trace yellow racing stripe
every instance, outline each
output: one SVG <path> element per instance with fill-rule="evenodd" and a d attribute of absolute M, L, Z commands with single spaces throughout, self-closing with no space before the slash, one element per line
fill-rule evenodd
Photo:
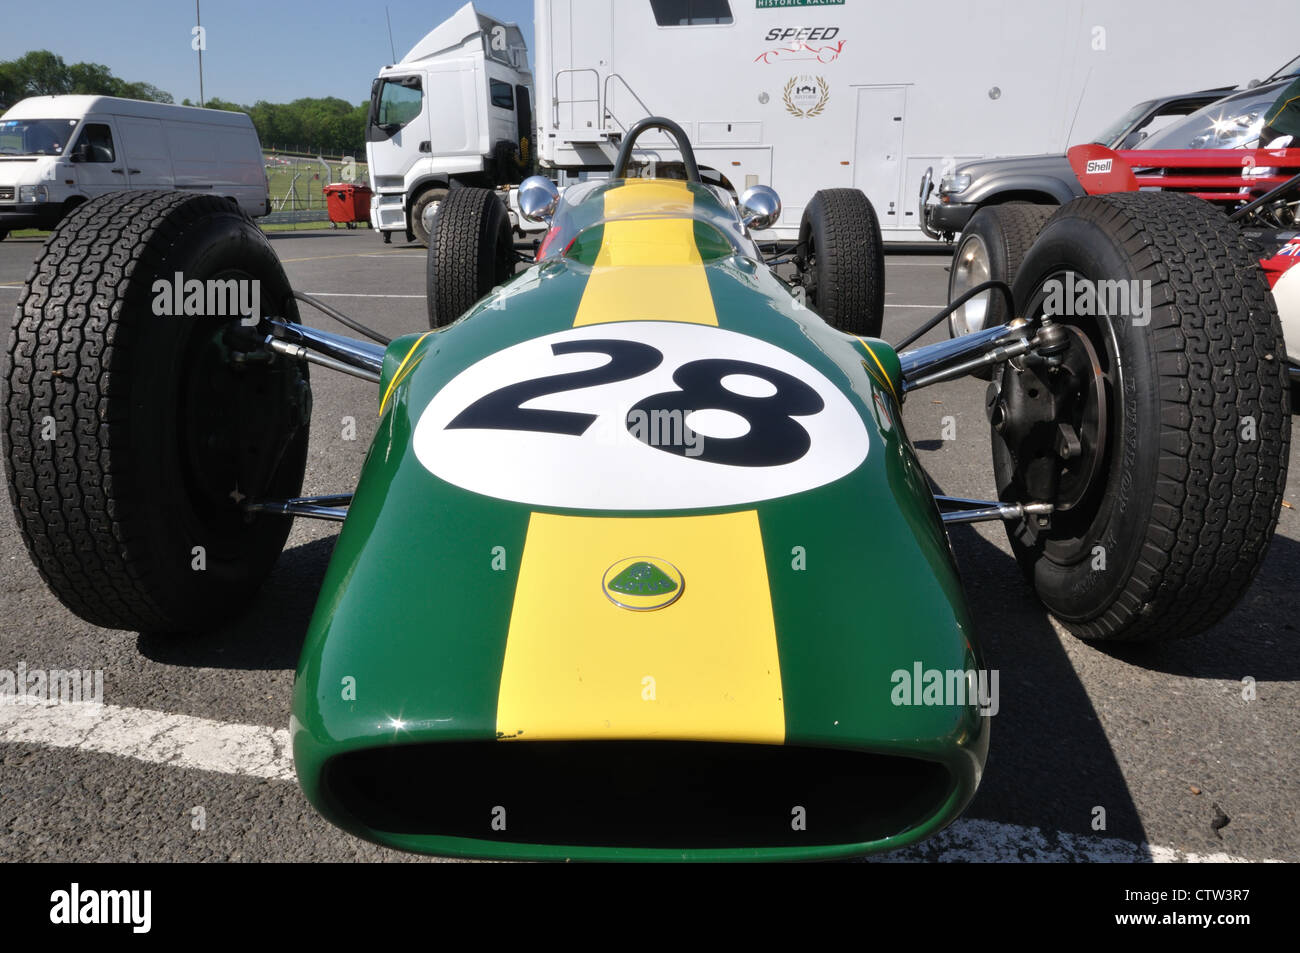
<path fill-rule="evenodd" d="M 434 330 L 430 330 L 420 335 L 407 352 L 394 373 L 381 400 L 379 414 L 382 418 L 388 401 L 397 385 L 408 370 L 408 363 L 419 346 Z M 411 369 L 416 365 L 411 364 Z"/>
<path fill-rule="evenodd" d="M 632 320 L 665 320 L 714 325 L 718 324 L 703 262 L 695 242 L 692 195 L 684 180 L 630 179 L 605 194 L 605 221 L 602 243 L 575 318 L 574 326 Z"/>
<path fill-rule="evenodd" d="M 889 389 L 896 403 L 901 403 L 900 399 L 892 380 L 880 360 L 871 346 L 860 336 L 855 336 L 870 356 L 879 370 L 881 375 L 881 380 Z"/>
<path fill-rule="evenodd" d="M 497 708 L 498 738 L 527 740 L 648 739 L 784 743 L 785 728 L 780 667 L 767 572 L 757 513 L 753 510 L 719 515 L 653 518 L 600 518 L 533 513 L 529 523 L 509 629 Z M 685 582 L 678 600 L 656 611 L 634 611 L 617 606 L 604 593 L 602 578 L 614 563 L 633 557 L 656 557 L 677 566 Z"/>

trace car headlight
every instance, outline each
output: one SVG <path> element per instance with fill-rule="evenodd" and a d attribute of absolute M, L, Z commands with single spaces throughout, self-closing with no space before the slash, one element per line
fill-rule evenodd
<path fill-rule="evenodd" d="M 968 174 L 948 174 L 943 176 L 940 182 L 939 190 L 941 194 L 953 194 L 965 191 L 971 184 L 972 180 L 972 176 Z"/>
<path fill-rule="evenodd" d="M 20 186 L 19 191 L 19 203 L 39 203 L 46 202 L 48 198 L 47 188 L 44 186 Z"/>

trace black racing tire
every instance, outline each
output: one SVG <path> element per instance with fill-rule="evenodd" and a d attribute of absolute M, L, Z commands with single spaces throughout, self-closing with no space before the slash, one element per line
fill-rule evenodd
<path fill-rule="evenodd" d="M 988 280 L 998 280 L 1013 285 L 1024 257 L 1043 227 L 1059 207 L 1016 203 L 987 206 L 976 211 L 963 229 L 954 252 L 949 275 L 948 302 L 952 302 L 967 289 Z M 1004 296 L 994 292 L 987 292 L 972 299 L 949 317 L 949 333 L 952 338 L 1005 323 L 1013 316 L 1008 314 Z"/>
<path fill-rule="evenodd" d="M 1246 591 L 1266 555 L 1282 503 L 1290 444 L 1290 399 L 1284 342 L 1276 307 L 1254 255 L 1239 240 L 1238 229 L 1209 204 L 1183 194 L 1138 192 L 1081 198 L 1065 206 L 1048 222 L 1022 263 L 1015 285 L 1016 306 L 1031 320 L 1043 312 L 1051 279 L 1142 281 L 1147 305 L 1113 317 L 1062 316 L 1055 319 L 1087 337 L 1105 381 L 1108 436 L 1099 440 L 1092 478 L 1074 484 L 1070 511 L 1053 513 L 1047 528 L 1032 518 L 1007 525 L 1014 555 L 1046 608 L 1071 632 L 1084 639 L 1152 642 L 1191 636 L 1219 621 Z M 1028 503 L 1023 483 L 1031 461 L 1021 452 L 1019 462 L 994 426 L 993 461 L 1001 500 Z M 1013 363 L 1004 365 L 998 382 L 1004 402 L 1018 372 Z"/>
<path fill-rule="evenodd" d="M 435 210 L 448 194 L 448 188 L 435 187 L 426 190 L 417 197 L 410 211 L 410 231 L 421 245 L 428 247 L 430 242 L 430 233 L 424 222 L 425 213 L 432 206 Z"/>
<path fill-rule="evenodd" d="M 492 190 L 474 188 L 457 188 L 448 193 L 435 216 L 427 261 L 427 303 L 430 328 L 442 327 L 458 319 L 478 301 L 512 275 L 516 260 L 508 215 L 502 202 Z"/>
<path fill-rule="evenodd" d="M 87 203 L 66 218 L 47 240 L 21 292 L 0 369 L 0 440 L 15 519 L 35 566 L 58 599 L 80 618 L 102 627 L 155 633 L 209 629 L 247 608 L 282 550 L 291 522 L 281 516 L 248 514 L 238 504 L 243 498 L 282 499 L 299 495 L 306 465 L 311 394 L 304 364 L 261 351 L 259 329 L 242 327 L 239 316 L 168 315 L 167 298 L 176 273 L 190 279 L 259 281 L 261 312 L 298 320 L 289 283 L 268 240 L 245 214 L 220 197 L 169 191 L 113 193 Z"/>
<path fill-rule="evenodd" d="M 862 336 L 879 337 L 883 323 L 885 280 L 883 245 L 879 223 L 875 211 L 866 195 L 858 189 L 841 188 L 816 191 L 803 213 L 800 226 L 798 252 L 807 304 L 829 324 L 841 331 Z"/>
<path fill-rule="evenodd" d="M 7 229 L 0 229 L 0 242 L 6 239 L 9 233 Z"/>

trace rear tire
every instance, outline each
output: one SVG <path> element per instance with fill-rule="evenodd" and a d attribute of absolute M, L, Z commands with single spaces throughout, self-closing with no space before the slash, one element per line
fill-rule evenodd
<path fill-rule="evenodd" d="M 305 367 L 284 357 L 238 362 L 231 355 L 261 351 L 258 329 L 241 327 L 239 316 L 171 315 L 155 282 L 223 280 L 259 281 L 262 310 L 297 320 L 289 283 L 266 237 L 246 215 L 219 197 L 172 191 L 112 193 L 77 208 L 48 238 L 19 298 L 0 372 L 0 435 L 14 515 L 33 562 L 55 595 L 76 615 L 98 626 L 142 632 L 208 629 L 244 609 L 272 568 L 290 529 L 289 519 L 244 513 L 238 498 L 280 499 L 299 495 L 307 455 L 310 396 Z"/>
<path fill-rule="evenodd" d="M 855 335 L 879 337 L 882 328 L 885 284 L 883 245 L 877 216 L 868 198 L 858 189 L 841 188 L 817 191 L 803 213 L 800 226 L 799 253 L 808 305 L 833 327 Z"/>
<path fill-rule="evenodd" d="M 8 235 L 8 230 L 0 229 L 0 242 L 6 239 Z"/>
<path fill-rule="evenodd" d="M 495 287 L 508 279 L 514 271 L 515 259 L 512 234 L 506 209 L 495 193 L 487 189 L 460 188 L 452 190 L 442 202 L 434 221 L 427 262 L 427 300 L 430 328 L 446 326 L 459 318 Z"/>
<path fill-rule="evenodd" d="M 1088 339 L 1104 383 L 1107 436 L 1100 445 L 1093 477 L 1083 480 L 1087 455 L 1061 465 L 1040 440 L 1036 454 L 994 428 L 994 467 L 1000 500 L 1030 503 L 1035 467 L 1057 466 L 1061 475 L 1049 528 L 1032 519 L 1007 525 L 1013 552 L 1046 608 L 1072 632 L 1084 639 L 1154 641 L 1191 636 L 1220 620 L 1248 588 L 1266 554 L 1282 501 L 1290 444 L 1290 404 L 1285 350 L 1276 307 L 1254 255 L 1240 242 L 1237 228 L 1207 202 L 1173 193 L 1126 193 L 1078 199 L 1055 213 L 1024 260 L 1015 285 L 1017 307 L 1031 320 L 1043 312 L 1054 280 L 1138 282 L 1147 305 L 1113 317 L 1062 315 L 1054 320 Z M 1016 403 L 1016 394 L 1036 396 L 1032 382 L 1052 379 L 1006 363 L 990 396 L 996 409 Z M 1050 441 L 1059 422 L 1047 421 Z M 1070 508 L 1059 509 L 1069 489 Z M 1063 301 L 1081 301 L 1067 290 Z"/>

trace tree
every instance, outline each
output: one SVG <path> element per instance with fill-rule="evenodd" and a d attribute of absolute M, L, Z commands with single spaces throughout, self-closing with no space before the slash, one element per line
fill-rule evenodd
<path fill-rule="evenodd" d="M 170 94 L 146 82 L 127 82 L 115 76 L 106 65 L 91 63 L 76 63 L 69 65 L 62 58 L 47 50 L 30 51 L 14 61 L 0 62 L 0 100 L 9 104 L 30 96 L 67 94 L 106 95 L 171 103 L 173 99 Z"/>
<path fill-rule="evenodd" d="M 63 59 L 47 50 L 29 51 L 11 64 L 22 85 L 22 96 L 51 95 L 59 95 L 71 92 L 71 79 L 68 68 Z"/>
<path fill-rule="evenodd" d="M 204 102 L 207 108 L 247 113 L 250 117 L 263 144 L 305 148 L 329 155 L 360 155 L 364 153 L 368 103 L 354 105 L 335 97 L 298 99 L 290 103 L 271 103 L 260 99 L 250 107 L 214 98 Z M 0 62 L 0 103 L 11 104 L 28 96 L 67 93 L 114 96 L 168 103 L 175 102 L 170 94 L 146 82 L 129 82 L 115 76 L 107 66 L 94 63 L 66 64 L 63 59 L 50 51 L 30 51 L 14 61 Z M 195 105 L 190 99 L 183 99 L 183 105 Z"/>
<path fill-rule="evenodd" d="M 104 94 L 105 90 L 114 89 L 119 82 L 108 67 L 100 64 L 86 63 L 77 63 L 65 68 L 69 81 L 68 92 L 78 94 Z"/>

